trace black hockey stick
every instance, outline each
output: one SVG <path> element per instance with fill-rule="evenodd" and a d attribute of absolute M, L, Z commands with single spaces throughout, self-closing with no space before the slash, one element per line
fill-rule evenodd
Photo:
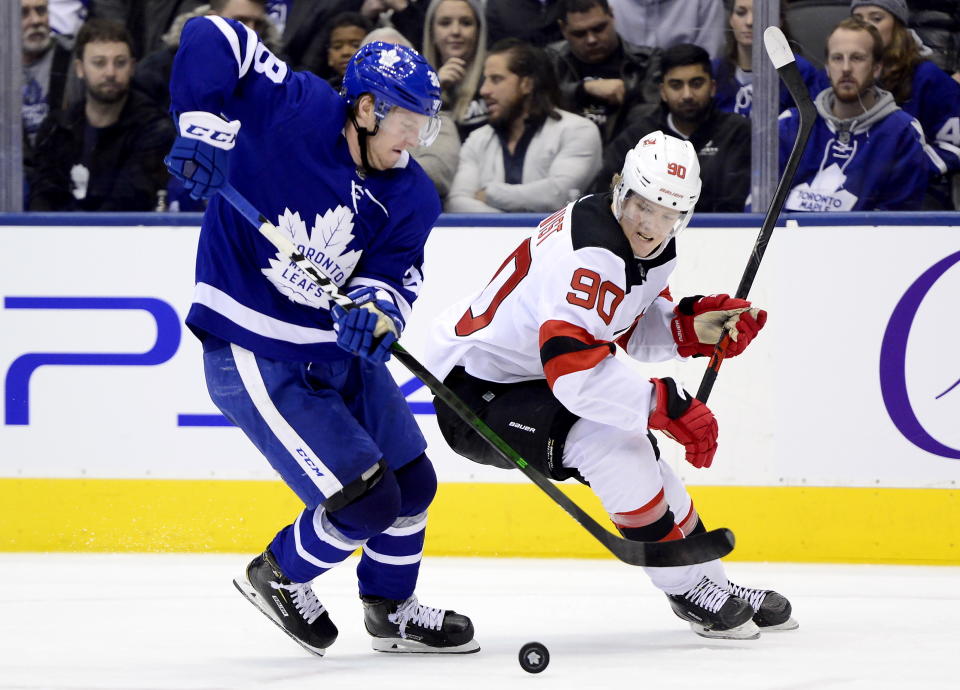
<path fill-rule="evenodd" d="M 764 31 L 764 44 L 769 57 L 792 97 L 799 111 L 799 129 L 791 152 L 745 269 L 735 295 L 738 299 L 746 299 L 754 280 L 767 245 L 771 238 L 807 142 L 816 117 L 816 110 L 796 63 L 795 58 L 783 33 L 778 27 L 771 26 Z M 711 392 L 731 339 L 729 331 L 725 330 L 711 357 L 696 396 L 698 400 L 705 403 Z"/>
<path fill-rule="evenodd" d="M 461 400 L 397 342 L 391 346 L 391 351 L 404 366 L 427 386 L 436 396 L 453 409 L 461 419 L 472 427 L 502 456 L 511 462 L 620 560 L 631 565 L 661 567 L 686 565 L 708 561 L 723 557 L 733 549 L 734 535 L 729 529 L 721 528 L 683 539 L 663 542 L 645 542 L 623 539 L 605 529 L 544 476 L 535 470 Z M 308 276 L 326 294 L 345 310 L 358 307 L 347 297 L 300 252 L 290 239 L 261 214 L 234 188 L 228 182 L 220 191 L 221 195 L 264 235 L 279 251 Z"/>

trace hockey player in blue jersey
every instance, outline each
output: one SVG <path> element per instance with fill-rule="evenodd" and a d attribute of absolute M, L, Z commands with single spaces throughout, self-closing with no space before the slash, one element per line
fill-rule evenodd
<path fill-rule="evenodd" d="M 846 17 L 827 38 L 827 71 L 832 85 L 814 99 L 818 114 L 785 205 L 785 209 L 799 211 L 911 210 L 920 209 L 927 187 L 928 168 L 923 131 L 916 120 L 898 107 L 890 93 L 874 85 L 881 68 L 882 43 L 877 29 L 856 17 Z M 797 109 L 790 109 L 780 116 L 780 167 L 784 166 L 796 137 L 798 122 Z"/>
<path fill-rule="evenodd" d="M 425 453 L 426 442 L 384 363 L 409 314 L 420 287 L 424 243 L 441 209 L 432 183 L 407 150 L 430 143 L 438 131 L 439 82 L 434 71 L 416 51 L 382 43 L 367 44 L 350 61 L 340 95 L 315 75 L 290 71 L 244 25 L 218 17 L 200 17 L 186 23 L 171 78 L 171 104 L 180 132 L 165 162 L 195 197 L 210 197 L 199 240 L 195 295 L 186 322 L 203 343 L 205 375 L 211 398 L 227 418 L 241 428 L 306 506 L 293 523 L 284 527 L 233 583 L 251 602 L 306 649 L 321 656 L 338 632 L 309 582 L 362 548 L 357 572 L 366 628 L 379 651 L 464 653 L 479 650 L 469 617 L 420 604 L 414 592 L 423 548 L 427 511 L 436 491 L 436 475 Z M 362 308 L 345 311 L 331 302 L 216 192 L 227 180 L 297 245 L 298 249 Z M 385 337 L 373 338 L 377 326 L 388 328 Z"/>

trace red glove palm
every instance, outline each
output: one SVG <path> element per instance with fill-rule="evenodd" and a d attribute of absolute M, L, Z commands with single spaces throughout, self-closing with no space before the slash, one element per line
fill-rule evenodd
<path fill-rule="evenodd" d="M 708 407 L 678 386 L 672 378 L 667 377 L 660 379 L 650 379 L 655 387 L 656 404 L 648 419 L 648 428 L 662 431 L 671 438 L 685 446 L 687 462 L 697 468 L 710 467 L 717 448 L 718 427 L 715 417 Z"/>
<path fill-rule="evenodd" d="M 725 327 L 730 328 L 731 340 L 725 352 L 726 358 L 741 354 L 766 322 L 767 312 L 752 307 L 750 302 L 721 294 L 704 297 L 696 296 L 683 298 L 674 310 L 675 316 L 671 323 L 674 339 L 678 346 L 678 352 L 682 357 L 699 356 L 710 356 L 721 337 Z"/>

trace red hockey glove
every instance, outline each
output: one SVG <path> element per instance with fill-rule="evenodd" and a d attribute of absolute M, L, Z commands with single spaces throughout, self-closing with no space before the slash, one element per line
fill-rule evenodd
<path fill-rule="evenodd" d="M 686 460 L 696 468 L 710 467 L 717 448 L 718 427 L 715 417 L 708 407 L 678 386 L 672 378 L 650 379 L 655 387 L 656 404 L 648 419 L 649 428 L 662 431 L 671 438 L 685 446 L 686 452 Z"/>
<path fill-rule="evenodd" d="M 749 301 L 729 297 L 725 294 L 704 297 L 699 295 L 683 298 L 674 310 L 675 316 L 671 323 L 672 332 L 680 355 L 684 357 L 712 355 L 715 346 L 722 336 L 725 327 L 730 328 L 731 340 L 725 354 L 726 358 L 740 355 L 766 322 L 767 314 L 764 310 L 752 308 Z"/>

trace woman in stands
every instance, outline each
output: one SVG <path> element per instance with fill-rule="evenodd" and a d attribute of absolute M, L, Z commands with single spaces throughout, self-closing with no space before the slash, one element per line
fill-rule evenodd
<path fill-rule="evenodd" d="M 949 197 L 946 175 L 956 175 L 960 170 L 960 85 L 938 66 L 923 56 L 929 52 L 914 32 L 907 28 L 909 13 L 905 0 L 852 0 L 851 13 L 874 25 L 878 29 L 884 45 L 883 66 L 878 85 L 892 93 L 898 105 L 919 121 L 928 144 L 927 150 L 931 171 L 930 203 L 924 206 L 932 208 L 950 208 L 952 204 Z"/>
<path fill-rule="evenodd" d="M 726 48 L 723 57 L 713 60 L 714 77 L 717 83 L 716 104 L 720 110 L 749 117 L 752 107 L 752 60 L 753 38 L 753 0 L 727 0 L 729 10 Z M 829 85 L 825 75 L 821 75 L 809 61 L 798 55 L 797 63 L 812 98 Z M 779 111 L 783 111 L 795 105 L 787 89 L 781 85 Z M 781 4 L 780 26 L 789 37 Z"/>
<path fill-rule="evenodd" d="M 483 10 L 479 0 L 432 0 L 426 12 L 424 27 L 423 54 L 427 61 L 436 68 L 442 89 L 443 110 L 450 112 L 457 126 L 461 141 L 465 140 L 468 133 L 487 123 L 487 111 L 485 103 L 479 95 L 479 90 L 486 53 L 486 28 Z"/>

